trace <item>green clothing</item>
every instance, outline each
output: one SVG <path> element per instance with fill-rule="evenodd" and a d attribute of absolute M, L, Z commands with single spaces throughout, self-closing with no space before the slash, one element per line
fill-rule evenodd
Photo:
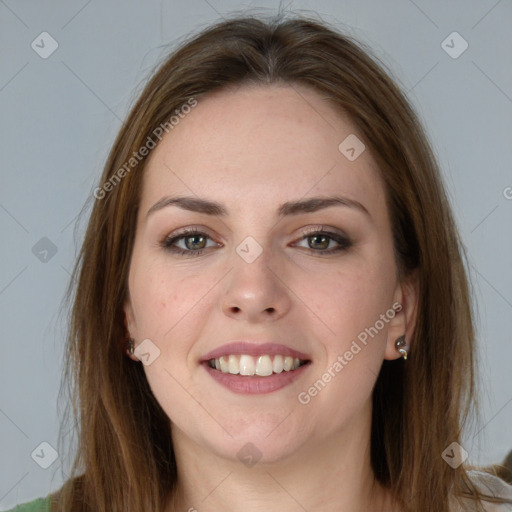
<path fill-rule="evenodd" d="M 31 502 L 19 505 L 18 505 L 13 509 L 5 512 L 50 512 L 50 497 L 45 498 L 39 498 Z"/>

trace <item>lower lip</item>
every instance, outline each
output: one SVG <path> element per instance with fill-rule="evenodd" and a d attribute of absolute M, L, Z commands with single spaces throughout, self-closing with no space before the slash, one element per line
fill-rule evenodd
<path fill-rule="evenodd" d="M 299 378 L 304 373 L 311 363 L 308 363 L 292 371 L 283 371 L 280 373 L 273 373 L 272 375 L 264 377 L 258 376 L 243 376 L 225 373 L 210 367 L 207 363 L 202 364 L 211 377 L 234 393 L 245 394 L 264 394 L 279 390 L 290 384 Z"/>

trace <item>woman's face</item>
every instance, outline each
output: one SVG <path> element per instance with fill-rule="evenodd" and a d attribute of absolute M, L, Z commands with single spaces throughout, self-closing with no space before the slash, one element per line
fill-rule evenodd
<path fill-rule="evenodd" d="M 202 99 L 155 147 L 146 166 L 129 277 L 129 297 L 125 304 L 127 324 L 152 391 L 172 422 L 173 438 L 185 440 L 201 450 L 231 459 L 247 454 L 273 462 L 295 453 L 312 453 L 332 437 L 352 432 L 368 433 L 371 410 L 371 392 L 384 359 L 399 358 L 393 342 L 404 333 L 411 338 L 414 294 L 398 282 L 384 188 L 369 151 L 364 149 L 352 124 L 335 112 L 320 95 L 306 88 L 295 86 L 243 86 L 235 90 L 217 92 Z M 329 205 L 310 199 L 343 198 Z M 169 203 L 170 198 L 187 197 L 187 201 Z M 198 233 L 183 234 L 185 227 Z M 218 207 L 204 206 L 206 201 Z"/>

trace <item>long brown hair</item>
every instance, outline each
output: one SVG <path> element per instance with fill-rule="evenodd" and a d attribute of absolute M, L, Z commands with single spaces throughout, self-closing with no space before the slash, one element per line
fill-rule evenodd
<path fill-rule="evenodd" d="M 464 251 L 429 142 L 411 106 L 384 68 L 360 43 L 311 17 L 273 18 L 246 16 L 223 20 L 184 41 L 153 74 L 130 112 L 113 145 L 101 179 L 69 291 L 73 298 L 64 378 L 70 385 L 78 443 L 70 477 L 55 497 L 54 509 L 63 512 L 143 512 L 163 510 L 177 477 L 169 420 L 150 390 L 141 364 L 135 363 L 124 355 L 125 326 L 122 306 L 127 293 L 127 280 L 146 156 L 126 165 L 161 125 L 170 129 L 169 118 L 186 103 L 225 87 L 247 83 L 305 85 L 329 98 L 333 108 L 348 116 L 375 159 L 384 180 L 393 231 L 396 264 L 402 279 L 415 270 L 419 281 L 418 315 L 410 357 L 405 361 L 384 362 L 374 390 L 371 445 L 373 469 L 378 480 L 393 492 L 405 510 L 417 512 L 448 512 L 452 497 L 465 493 L 479 499 L 463 464 L 454 469 L 440 456 L 449 444 L 461 441 L 461 433 L 475 394 L 474 346 L 475 337 Z"/>

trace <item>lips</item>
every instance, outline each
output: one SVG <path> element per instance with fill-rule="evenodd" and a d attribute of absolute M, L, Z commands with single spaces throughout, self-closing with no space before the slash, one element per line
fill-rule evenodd
<path fill-rule="evenodd" d="M 233 392 L 247 394 L 257 394 L 273 392 L 290 384 L 300 377 L 311 362 L 311 358 L 306 354 L 281 344 L 269 342 L 261 343 L 253 343 L 245 341 L 236 341 L 224 345 L 210 352 L 201 358 L 200 362 L 212 378 Z"/>

